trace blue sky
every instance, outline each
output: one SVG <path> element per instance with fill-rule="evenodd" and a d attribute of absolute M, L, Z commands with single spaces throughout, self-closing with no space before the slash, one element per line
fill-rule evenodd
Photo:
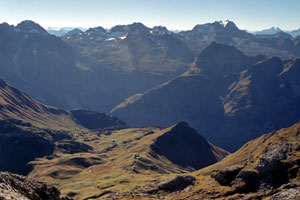
<path fill-rule="evenodd" d="M 107 1 L 99 0 L 0 0 L 0 22 L 7 22 L 10 24 L 16 24 L 23 20 L 28 19 L 35 21 L 45 28 L 50 27 L 61 27 L 65 26 L 78 27 L 90 27 L 101 26 L 109 28 L 117 24 L 128 24 L 134 22 L 141 22 L 150 27 L 157 25 L 163 25 L 170 29 L 191 29 L 194 25 L 228 19 L 234 21 L 240 29 L 259 30 L 274 26 L 279 27 L 285 30 L 300 29 L 300 0 L 105 0 Z"/>

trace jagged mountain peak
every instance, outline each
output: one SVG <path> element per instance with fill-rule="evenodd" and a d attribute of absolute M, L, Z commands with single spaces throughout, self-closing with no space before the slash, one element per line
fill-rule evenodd
<path fill-rule="evenodd" d="M 143 33 L 150 33 L 150 29 L 143 24 L 138 22 L 136 22 L 130 25 L 129 26 L 129 34 L 137 35 Z"/>
<path fill-rule="evenodd" d="M 64 36 L 68 36 L 75 35 L 81 33 L 83 33 L 83 31 L 77 28 L 76 28 L 72 30 L 63 35 Z"/>
<path fill-rule="evenodd" d="M 216 42 L 213 42 L 200 54 L 198 59 L 211 59 L 211 57 L 217 57 L 221 55 L 221 54 L 225 55 L 231 55 L 235 54 L 242 55 L 244 54 L 235 47 L 236 46 L 220 44 Z"/>
<path fill-rule="evenodd" d="M 137 22 L 135 22 L 129 25 L 130 28 L 144 28 L 142 29 L 147 28 L 143 23 Z"/>
<path fill-rule="evenodd" d="M 13 25 L 9 25 L 8 23 L 4 22 L 0 24 L 0 28 L 3 29 L 4 28 L 8 29 L 9 28 L 13 28 Z"/>
<path fill-rule="evenodd" d="M 200 68 L 202 73 L 207 76 L 212 77 L 220 77 L 229 74 L 236 73 L 248 68 L 250 66 L 255 63 L 255 58 L 245 55 L 239 50 L 234 46 L 220 44 L 215 42 L 212 42 L 198 57 L 196 63 L 196 67 Z"/>
<path fill-rule="evenodd" d="M 155 26 L 151 29 L 151 33 L 155 35 L 160 35 L 169 34 L 172 32 L 170 31 L 165 27 L 163 26 Z"/>
<path fill-rule="evenodd" d="M 180 121 L 171 127 L 170 130 L 165 134 L 169 134 L 171 138 L 172 137 L 176 137 L 178 136 L 180 137 L 184 137 L 188 135 L 197 135 L 198 138 L 199 136 L 204 140 L 203 142 L 208 144 L 206 140 L 193 128 L 185 121 Z"/>
<path fill-rule="evenodd" d="M 199 24 L 194 27 L 191 31 L 191 32 L 199 34 L 210 34 L 214 33 L 219 30 L 223 28 L 223 27 L 219 22 L 215 22 L 213 23 Z"/>
<path fill-rule="evenodd" d="M 278 27 L 271 27 L 270 30 L 273 30 L 280 31 L 282 30 Z"/>
<path fill-rule="evenodd" d="M 33 21 L 29 20 L 25 20 L 20 23 L 15 27 L 17 32 L 21 31 L 22 32 L 31 33 L 29 34 L 34 34 L 49 35 L 49 33 L 42 27 L 37 23 L 36 23 Z"/>
<path fill-rule="evenodd" d="M 233 21 L 227 20 L 223 21 L 222 22 L 223 26 L 226 28 L 231 28 L 238 29 L 236 25 Z"/>
<path fill-rule="evenodd" d="M 113 27 L 110 29 L 110 32 L 123 32 L 128 31 L 129 27 L 128 25 L 117 25 Z"/>
<path fill-rule="evenodd" d="M 238 29 L 234 22 L 228 20 L 222 21 L 222 20 L 220 21 L 216 21 L 212 23 L 200 24 L 196 25 L 192 30 L 192 32 L 196 32 L 205 34 L 209 34 L 214 33 L 221 30 L 228 29 Z"/>
<path fill-rule="evenodd" d="M 179 122 L 172 127 L 172 131 L 173 130 L 184 128 L 192 129 L 187 122 L 183 121 L 181 121 Z"/>
<path fill-rule="evenodd" d="M 273 35 L 274 37 L 281 38 L 289 39 L 293 39 L 293 37 L 289 34 L 285 32 L 281 31 Z"/>
<path fill-rule="evenodd" d="M 99 26 L 97 27 L 96 27 L 88 29 L 85 33 L 89 35 L 95 36 L 98 35 L 102 36 L 106 34 L 107 32 L 103 27 Z"/>
<path fill-rule="evenodd" d="M 279 27 L 271 27 L 271 28 L 259 31 L 254 32 L 255 34 L 260 35 L 270 35 L 275 34 L 282 31 Z"/>

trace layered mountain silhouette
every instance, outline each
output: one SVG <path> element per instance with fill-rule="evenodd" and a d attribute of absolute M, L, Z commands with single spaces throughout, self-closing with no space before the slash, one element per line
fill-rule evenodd
<path fill-rule="evenodd" d="M 258 35 L 270 35 L 275 34 L 282 31 L 279 27 L 270 27 L 272 28 L 262 30 L 260 31 L 255 31 L 254 33 Z"/>
<path fill-rule="evenodd" d="M 0 25 L 1 53 L 0 60 L 3 66 L 0 70 L 3 79 L 9 83 L 23 90 L 41 102 L 65 109 L 76 109 L 81 108 L 102 111 L 108 111 L 124 99 L 138 92 L 142 92 L 186 71 L 189 67 L 189 63 L 193 61 L 194 55 L 182 41 L 169 32 L 164 34 L 159 27 L 153 29 L 153 34 L 150 33 L 150 29 L 139 23 L 128 26 L 116 26 L 108 33 L 102 27 L 92 28 L 84 32 L 75 30 L 65 35 L 62 39 L 49 34 L 37 24 L 31 21 L 25 21 L 14 27 L 5 23 Z"/>
<path fill-rule="evenodd" d="M 282 58 L 292 58 L 299 55 L 299 44 L 298 39 L 292 37 L 287 40 L 290 42 L 282 42 L 283 37 L 278 37 L 274 40 L 268 44 L 269 35 L 253 35 L 245 31 L 238 29 L 236 25 L 232 22 L 227 20 L 228 21 L 222 21 L 200 25 L 196 25 L 191 31 L 183 31 L 178 34 L 184 39 L 182 40 L 186 40 L 189 45 L 189 47 L 199 54 L 212 42 L 214 41 L 221 44 L 234 45 L 245 54 L 254 56 L 261 54 L 269 56 L 278 56 Z M 288 33 L 284 33 L 285 35 L 289 35 Z M 278 33 L 274 33 L 275 35 Z"/>
<path fill-rule="evenodd" d="M 64 109 L 87 109 L 107 112 L 127 98 L 137 93 L 143 93 L 152 88 L 176 77 L 188 70 L 200 53 L 214 41 L 218 43 L 231 45 L 235 46 L 245 54 L 255 56 L 262 54 L 269 56 L 278 56 L 282 58 L 293 58 L 299 55 L 299 38 L 293 38 L 287 34 L 281 33 L 273 35 L 253 35 L 240 29 L 231 21 L 222 21 L 195 26 L 192 30 L 174 33 L 162 26 L 149 28 L 140 23 L 135 23 L 127 25 L 118 25 L 108 30 L 101 27 L 91 28 L 85 31 L 77 29 L 71 31 L 60 38 L 50 34 L 39 25 L 31 21 L 24 21 L 16 26 L 11 26 L 5 23 L 0 25 L 1 54 L 0 59 L 2 66 L 0 70 L 1 76 L 7 82 L 21 89 L 41 102 Z"/>
<path fill-rule="evenodd" d="M 299 168 L 300 72 L 300 39 L 280 30 L 273 34 L 262 34 L 254 35 L 240 29 L 231 21 L 220 21 L 195 26 L 192 30 L 175 33 L 162 26 L 147 27 L 141 23 L 118 25 L 110 29 L 99 27 L 83 30 L 75 29 L 59 37 L 50 34 L 35 22 L 26 20 L 14 27 L 6 23 L 0 24 L 0 83 L 0 171 L 8 171 L 20 174 L 55 185 L 60 189 L 61 193 L 75 199 L 97 199 L 101 198 L 132 199 L 152 198 L 181 199 L 197 198 L 204 199 L 264 199 L 299 199 Z M 22 196 L 40 198 L 40 194 L 61 198 L 57 189 L 34 180 L 7 173 L 0 173 L 0 190 L 8 192 L 15 198 Z M 290 128 L 274 131 L 283 128 L 299 122 Z M 232 152 L 239 149 L 236 153 L 229 155 L 228 151 Z M 261 136 L 264 132 L 272 133 Z"/>
<path fill-rule="evenodd" d="M 281 30 L 279 27 L 272 27 L 272 28 L 259 31 L 252 32 L 257 35 L 272 35 L 280 32 L 284 32 L 289 34 L 294 37 L 296 37 L 300 35 L 300 29 L 296 30 L 286 31 Z"/>
<path fill-rule="evenodd" d="M 92 149 L 88 146 L 75 141 L 67 142 L 63 140 L 71 140 L 75 133 L 82 133 L 94 129 L 98 129 L 112 127 L 126 127 L 125 123 L 114 117 L 101 113 L 83 110 L 66 111 L 53 107 L 42 104 L 33 99 L 23 92 L 9 85 L 0 78 L 0 171 L 10 171 L 15 173 L 26 174 L 31 171 L 31 166 L 27 163 L 37 158 L 53 154 L 56 148 L 59 148 L 74 152 L 87 151 Z"/>
<path fill-rule="evenodd" d="M 143 94 L 128 99 L 111 111 L 113 114 L 120 117 L 130 125 L 138 126 L 151 125 L 169 126 L 176 121 L 185 120 L 202 133 L 210 140 L 216 144 L 228 150 L 234 151 L 247 141 L 258 136 L 258 133 L 266 132 L 291 125 L 299 120 L 299 79 L 295 77 L 299 70 L 299 59 L 289 60 L 282 60 L 276 57 L 268 57 L 260 56 L 252 57 L 246 56 L 234 47 L 212 43 L 209 47 L 202 52 L 198 58 L 195 66 L 181 76 L 152 89 Z"/>
<path fill-rule="evenodd" d="M 153 127 L 138 128 L 134 129 L 126 127 L 126 124 L 117 118 L 91 110 L 78 110 L 66 111 L 40 103 L 21 91 L 11 86 L 0 78 L 0 171 L 7 171 L 37 178 L 55 184 L 64 185 L 73 178 L 80 178 L 82 173 L 91 173 L 90 166 L 96 170 L 107 169 L 112 165 L 119 166 L 118 174 L 131 173 L 137 176 L 147 176 L 148 173 L 161 174 L 179 173 L 193 171 L 218 162 L 230 153 L 213 145 L 185 122 L 180 122 L 167 129 L 161 129 Z M 72 196 L 83 197 L 91 197 L 83 191 L 92 189 L 88 186 L 82 188 Z M 93 177 L 98 178 L 105 174 L 94 173 Z M 151 177 L 145 179 L 146 182 L 151 181 Z M 73 181 L 76 185 L 80 182 Z M 23 178 L 19 183 L 23 184 Z M 114 178 L 107 181 L 114 181 Z"/>

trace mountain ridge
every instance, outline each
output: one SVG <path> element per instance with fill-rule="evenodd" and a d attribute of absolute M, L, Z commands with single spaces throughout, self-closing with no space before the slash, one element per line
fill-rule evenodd
<path fill-rule="evenodd" d="M 112 114 L 118 116 L 129 124 L 135 126 L 154 125 L 167 126 L 177 121 L 184 120 L 188 122 L 212 142 L 228 150 L 233 151 L 245 142 L 252 138 L 257 137 L 257 133 L 271 131 L 295 123 L 299 118 L 297 104 L 297 99 L 299 80 L 293 75 L 298 73 L 298 59 L 290 60 L 282 60 L 278 58 L 261 56 L 253 57 L 246 56 L 239 51 L 234 47 L 227 47 L 223 45 L 218 45 L 213 43 L 208 49 L 213 49 L 212 53 L 207 53 L 204 49 L 202 56 L 206 55 L 206 59 L 202 58 L 198 63 L 186 73 L 146 92 L 128 99 L 113 109 Z M 224 58 L 217 53 L 216 48 L 220 49 L 221 55 L 232 55 L 232 57 L 225 56 Z M 286 120 L 281 120 L 277 118 L 279 112 L 281 116 L 285 116 Z M 295 72 L 286 72 L 290 66 Z M 218 124 L 211 122 L 218 119 Z M 244 135 L 239 135 L 243 131 L 240 129 L 244 130 Z M 201 69 L 206 67 L 209 68 L 205 70 Z M 244 123 L 250 121 L 251 124 Z M 262 114 L 262 109 L 265 114 Z"/>

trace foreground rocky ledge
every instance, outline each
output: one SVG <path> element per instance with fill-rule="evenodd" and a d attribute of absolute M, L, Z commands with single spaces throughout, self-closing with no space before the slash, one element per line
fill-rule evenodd
<path fill-rule="evenodd" d="M 59 190 L 55 187 L 23 176 L 9 173 L 7 172 L 0 172 L 0 200 L 12 200 L 10 199 L 26 200 L 30 199 L 31 200 L 70 200 L 70 198 L 61 196 Z"/>

